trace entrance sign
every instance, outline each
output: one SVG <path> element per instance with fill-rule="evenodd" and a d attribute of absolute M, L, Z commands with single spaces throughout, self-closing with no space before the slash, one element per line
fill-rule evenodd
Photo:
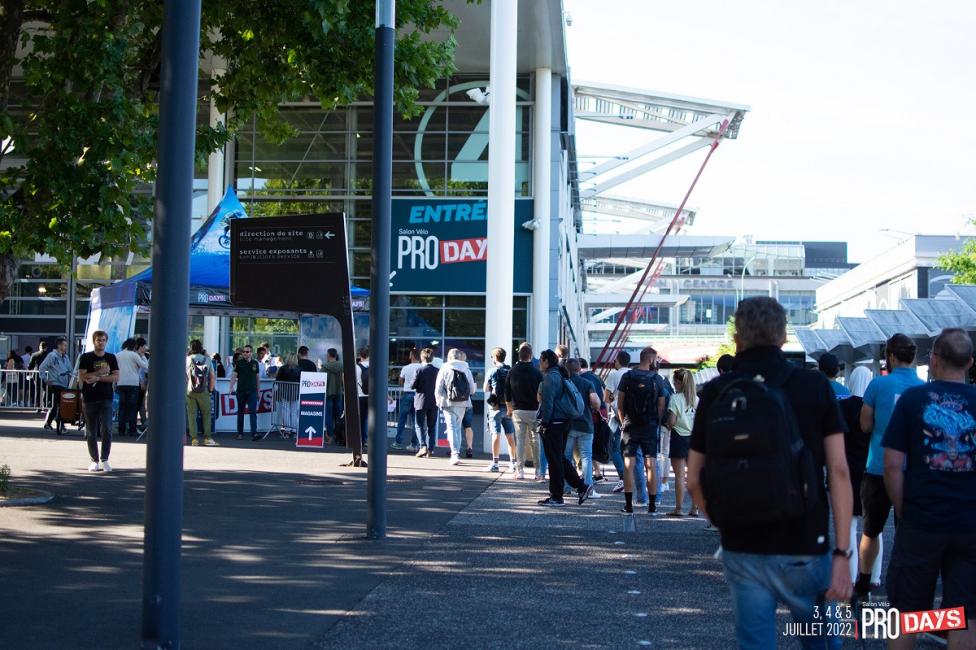
<path fill-rule="evenodd" d="M 489 254 L 487 238 L 487 222 L 491 219 L 486 200 L 464 199 L 403 198 L 392 200 L 391 292 L 483 293 L 486 289 L 486 261 Z M 533 233 L 520 224 L 533 220 L 533 199 L 515 199 L 515 228 L 512 234 L 516 261 L 513 288 L 514 293 L 532 293 L 532 279 Z"/>
<path fill-rule="evenodd" d="M 347 443 L 353 452 L 353 465 L 361 465 L 362 457 L 360 423 L 355 366 L 356 357 L 344 214 L 324 214 L 238 219 L 231 220 L 231 302 L 236 306 L 334 316 L 340 324 L 342 336 Z M 307 424 L 299 427 L 298 438 L 308 437 Z M 321 435 L 322 416 L 315 428 L 315 435 Z"/>
<path fill-rule="evenodd" d="M 296 437 L 296 447 L 324 447 L 325 409 L 325 404 L 327 380 L 327 373 L 302 372 L 299 386 L 299 416 Z"/>

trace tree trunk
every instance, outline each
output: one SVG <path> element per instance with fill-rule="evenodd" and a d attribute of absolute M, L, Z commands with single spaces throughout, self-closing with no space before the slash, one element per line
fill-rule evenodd
<path fill-rule="evenodd" d="M 22 24 L 26 0 L 0 0 L 0 112 L 4 112 L 8 106 L 10 82 L 14 65 L 17 46 Z"/>
<path fill-rule="evenodd" d="M 13 284 L 17 278 L 17 271 L 19 264 L 18 258 L 10 253 L 6 254 L 0 254 L 0 302 L 3 302 L 9 295 Z"/>

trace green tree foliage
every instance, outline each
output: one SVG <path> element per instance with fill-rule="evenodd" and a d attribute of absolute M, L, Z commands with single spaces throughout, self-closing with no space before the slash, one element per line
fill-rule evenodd
<path fill-rule="evenodd" d="M 954 273 L 953 284 L 976 284 L 976 239 L 969 239 L 959 251 L 946 253 L 938 259 L 938 267 Z M 970 222 L 976 226 L 976 218 Z"/>
<path fill-rule="evenodd" d="M 6 167 L 0 175 L 0 300 L 7 297 L 18 259 L 44 251 L 66 266 L 74 256 L 145 254 L 152 213 L 151 189 L 155 174 L 161 46 L 162 3 L 155 0 L 0 0 L 0 161 Z M 228 119 L 214 129 L 205 123 L 198 125 L 196 147 L 199 164 L 254 118 L 265 137 L 278 143 L 297 133 L 277 112 L 280 101 L 315 100 L 328 109 L 372 95 L 375 4 L 350 0 L 208 0 L 202 4 L 201 59 L 201 102 L 204 107 L 211 97 Z M 407 117 L 418 114 L 417 93 L 453 71 L 454 37 L 424 38 L 434 32 L 452 33 L 458 22 L 437 0 L 400 0 L 397 4 L 397 37 L 395 67 L 395 100 L 399 111 Z M 11 84 L 15 69 L 21 71 L 22 82 Z"/>
<path fill-rule="evenodd" d="M 715 367 L 719 358 L 726 354 L 734 356 L 737 350 L 734 340 L 735 330 L 735 325 L 734 318 L 730 317 L 727 322 L 726 327 L 726 338 L 718 347 L 716 351 L 713 355 L 701 360 L 703 367 Z"/>

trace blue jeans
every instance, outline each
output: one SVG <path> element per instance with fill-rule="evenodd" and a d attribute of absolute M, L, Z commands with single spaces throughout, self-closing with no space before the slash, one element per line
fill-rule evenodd
<path fill-rule="evenodd" d="M 824 606 L 824 593 L 829 587 L 832 558 L 828 555 L 763 555 L 725 551 L 722 556 L 726 578 L 732 594 L 735 619 L 735 632 L 739 648 L 745 650 L 775 648 L 780 635 L 776 626 L 776 602 L 784 603 L 797 623 L 824 623 L 820 628 L 826 631 L 829 611 Z M 810 637 L 799 637 L 803 648 L 840 648 L 842 638 Z M 816 612 L 819 605 L 819 619 Z"/>
<path fill-rule="evenodd" d="M 464 432 L 462 424 L 463 419 L 467 407 L 462 406 L 450 406 L 442 409 L 444 416 L 446 427 L 446 431 L 452 455 L 459 455 L 465 449 Z"/>
<path fill-rule="evenodd" d="M 257 434 L 257 392 L 246 392 L 248 393 L 237 392 L 237 435 L 243 435 L 244 418 L 246 405 L 250 417 L 249 422 L 252 435 Z"/>
<path fill-rule="evenodd" d="M 414 391 L 405 392 L 400 398 L 399 407 L 399 411 L 395 444 L 403 444 L 403 435 L 405 426 L 408 419 L 413 420 L 411 429 L 415 429 L 415 420 L 413 403 L 414 399 Z M 417 438 L 412 436 L 411 443 Z"/>
<path fill-rule="evenodd" d="M 568 435 L 565 451 L 565 458 L 575 465 L 573 458 L 574 448 L 578 448 L 582 462 L 582 477 L 584 484 L 588 486 L 592 484 L 592 446 L 594 434 L 571 430 Z"/>
<path fill-rule="evenodd" d="M 128 435 L 137 436 L 136 424 L 138 412 L 139 400 L 139 385 L 135 386 L 119 386 L 115 389 L 119 397 L 118 418 L 118 429 L 120 437 Z"/>
<path fill-rule="evenodd" d="M 358 400 L 360 412 L 361 436 L 362 444 L 365 445 L 368 443 L 368 434 L 367 430 L 368 422 L 368 397 L 362 395 Z M 386 429 L 385 410 L 381 416 L 382 422 L 377 425 L 378 430 L 382 426 L 384 434 Z"/>
<path fill-rule="evenodd" d="M 647 478 L 645 464 L 645 457 L 641 448 L 638 447 L 635 459 L 636 460 L 635 471 L 635 501 L 645 503 L 648 501 Z"/>
<path fill-rule="evenodd" d="M 618 480 L 623 480 L 625 470 L 621 444 L 621 431 L 619 421 L 613 420 L 614 424 L 612 427 L 613 435 L 611 441 L 611 461 L 618 475 Z"/>
<path fill-rule="evenodd" d="M 419 447 L 427 447 L 429 451 L 435 452 L 437 444 L 437 409 L 415 410 L 415 421 L 416 435 Z"/>

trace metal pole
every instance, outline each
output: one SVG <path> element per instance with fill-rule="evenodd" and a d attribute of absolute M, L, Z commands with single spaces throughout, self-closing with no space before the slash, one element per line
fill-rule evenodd
<path fill-rule="evenodd" d="M 552 73 L 550 68 L 538 68 L 535 72 L 535 103 L 533 113 L 533 150 L 532 154 L 534 218 L 538 223 L 533 233 L 532 290 L 532 345 L 536 354 L 549 347 L 550 335 L 550 311 L 552 298 L 550 289 L 551 241 L 551 215 L 554 203 L 551 195 L 552 161 Z M 515 356 L 515 350 L 511 350 L 513 361 Z M 497 343 L 485 341 L 493 346 Z M 507 341 L 501 344 L 507 348 Z"/>
<path fill-rule="evenodd" d="M 200 0 L 166 0 L 164 8 L 158 161 L 152 264 L 154 269 L 150 339 L 153 353 L 153 387 L 149 396 L 154 428 L 148 439 L 146 478 L 142 648 L 180 648 L 180 567 L 183 488 L 183 447 L 185 420 L 185 358 L 187 338 L 189 259 L 200 24 Z"/>
<path fill-rule="evenodd" d="M 386 534 L 385 496 L 387 468 L 387 447 L 386 404 L 388 389 L 389 343 L 389 293 L 391 226 L 393 101 L 393 69 L 395 34 L 395 0 L 376 0 L 374 111 L 373 233 L 372 238 L 370 357 L 370 387 L 368 399 L 368 464 L 367 487 L 368 493 L 367 536 L 374 539 L 384 538 Z"/>

